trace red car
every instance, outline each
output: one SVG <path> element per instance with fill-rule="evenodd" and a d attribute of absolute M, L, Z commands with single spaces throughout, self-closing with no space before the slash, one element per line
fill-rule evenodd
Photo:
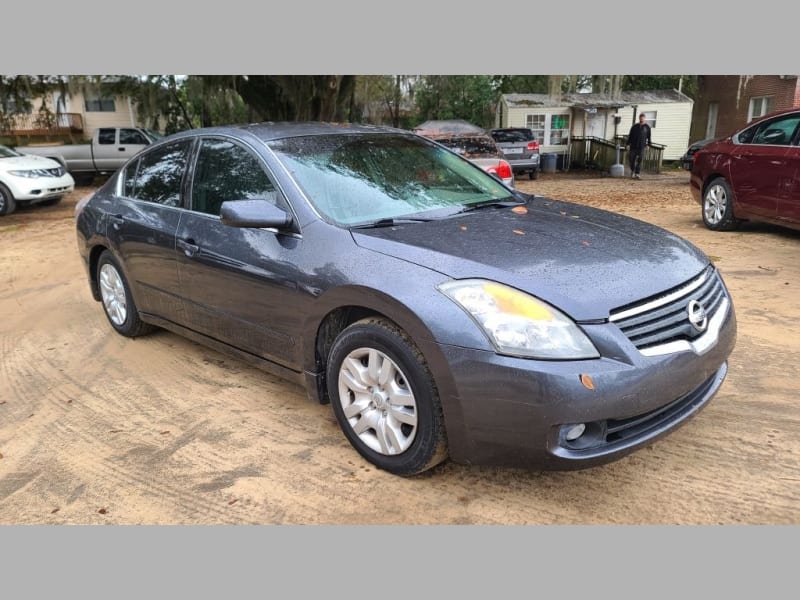
<path fill-rule="evenodd" d="M 711 230 L 731 230 L 744 220 L 772 223 L 800 230 L 800 108 L 772 113 L 755 121 L 731 136 L 708 144 L 694 155 L 690 184 L 693 196 L 702 206 L 702 218 L 705 225 Z"/>

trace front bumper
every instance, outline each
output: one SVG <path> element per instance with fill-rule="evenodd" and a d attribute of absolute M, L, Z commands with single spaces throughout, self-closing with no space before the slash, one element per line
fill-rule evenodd
<path fill-rule="evenodd" d="M 727 373 L 727 359 L 735 344 L 736 320 L 732 305 L 719 332 L 716 343 L 701 355 L 688 351 L 653 357 L 643 356 L 612 323 L 583 326 L 601 348 L 602 359 L 581 361 L 540 361 L 501 356 L 491 352 L 440 345 L 450 369 L 449 385 L 440 386 L 450 397 L 442 398 L 444 405 L 456 406 L 460 415 L 459 426 L 447 432 L 451 445 L 451 458 L 456 462 L 561 470 L 579 469 L 611 462 L 669 433 L 700 411 L 718 391 Z M 566 439 L 566 433 L 574 424 L 585 424 L 585 433 L 572 443 Z M 590 376 L 595 389 L 588 389 L 581 381 L 582 374 Z M 608 353 L 614 345 L 622 352 Z"/>
<path fill-rule="evenodd" d="M 74 190 L 74 180 L 69 173 L 66 173 L 59 177 L 43 177 L 31 178 L 15 176 L 8 176 L 4 181 L 9 188 L 16 201 L 34 203 L 66 195 Z"/>

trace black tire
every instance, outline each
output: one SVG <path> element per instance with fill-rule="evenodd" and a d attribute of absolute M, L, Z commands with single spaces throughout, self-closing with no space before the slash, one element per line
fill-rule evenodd
<path fill-rule="evenodd" d="M 733 194 L 727 181 L 722 176 L 710 181 L 704 192 L 701 213 L 704 224 L 707 228 L 716 231 L 726 231 L 736 229 L 740 222 L 734 215 L 733 200 Z"/>
<path fill-rule="evenodd" d="M 153 326 L 145 323 L 141 320 L 127 281 L 122 270 L 109 250 L 105 250 L 99 258 L 96 271 L 97 284 L 101 294 L 101 302 L 105 314 L 112 327 L 123 336 L 134 338 L 152 331 Z M 111 298 L 118 300 L 116 307 Z"/>
<path fill-rule="evenodd" d="M 39 203 L 39 205 L 44 206 L 53 206 L 58 204 L 62 201 L 63 197 L 64 196 L 58 196 L 43 201 Z"/>
<path fill-rule="evenodd" d="M 72 173 L 73 179 L 75 183 L 75 186 L 81 187 L 90 186 L 93 184 L 95 177 L 95 173 L 79 173 Z"/>
<path fill-rule="evenodd" d="M 539 173 L 539 169 L 537 168 L 530 171 L 529 172 L 529 178 L 530 180 L 534 180 L 538 179 Z"/>
<path fill-rule="evenodd" d="M 13 213 L 16 209 L 16 202 L 13 196 L 6 186 L 0 183 L 0 216 L 4 216 Z"/>
<path fill-rule="evenodd" d="M 367 460 L 379 468 L 398 475 L 408 476 L 418 474 L 447 459 L 447 447 L 443 415 L 437 389 L 429 369 L 421 353 L 406 334 L 393 323 L 385 319 L 374 317 L 361 320 L 347 327 L 335 340 L 328 358 L 326 377 L 328 391 L 336 419 L 351 445 Z M 377 356 L 375 373 L 388 375 L 390 379 L 378 384 L 379 377 L 370 380 L 369 366 L 371 358 Z M 384 394 L 387 390 L 395 393 L 395 398 L 407 397 L 409 403 L 399 409 L 397 405 L 389 403 L 389 396 Z M 369 353 L 358 368 L 364 371 L 364 378 L 352 377 L 352 370 L 362 354 Z M 358 400 L 348 384 L 354 385 L 355 378 L 364 393 Z M 343 403 L 340 397 L 340 387 L 346 395 Z M 344 405 L 348 406 L 351 417 L 346 416 Z M 375 386 L 366 384 L 367 380 L 375 382 Z M 342 370 L 346 358 L 349 366 Z M 407 421 L 413 417 L 413 425 Z"/>

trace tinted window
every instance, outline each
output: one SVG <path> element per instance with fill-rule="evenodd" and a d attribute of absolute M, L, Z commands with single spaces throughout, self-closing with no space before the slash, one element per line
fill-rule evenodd
<path fill-rule="evenodd" d="M 737 142 L 745 144 L 782 145 L 789 145 L 800 121 L 800 114 L 793 114 L 763 122 L 740 133 L 737 137 Z"/>
<path fill-rule="evenodd" d="M 120 144 L 133 144 L 144 145 L 148 144 L 148 140 L 143 134 L 138 131 L 134 129 L 120 129 Z"/>
<path fill-rule="evenodd" d="M 98 135 L 98 140 L 99 144 L 104 144 L 106 145 L 115 143 L 115 136 L 116 130 L 113 128 L 100 128 Z"/>
<path fill-rule="evenodd" d="M 139 164 L 138 160 L 129 165 L 125 170 L 123 176 L 123 196 L 134 198 L 136 176 Z"/>
<path fill-rule="evenodd" d="M 515 129 L 511 130 L 501 130 L 492 132 L 492 136 L 496 142 L 501 143 L 526 142 L 534 140 L 533 132 L 529 129 Z"/>
<path fill-rule="evenodd" d="M 259 199 L 267 199 L 277 203 L 274 187 L 264 171 L 259 160 L 244 148 L 228 140 L 212 139 L 203 139 L 196 165 L 192 190 L 192 210 L 219 216 L 221 204 L 226 200 Z"/>
<path fill-rule="evenodd" d="M 181 183 L 185 168 L 187 155 L 190 144 L 189 140 L 171 143 L 153 150 L 142 156 L 138 162 L 138 169 L 134 177 L 131 167 L 126 170 L 125 191 L 126 195 L 137 199 L 176 207 L 181 205 Z"/>

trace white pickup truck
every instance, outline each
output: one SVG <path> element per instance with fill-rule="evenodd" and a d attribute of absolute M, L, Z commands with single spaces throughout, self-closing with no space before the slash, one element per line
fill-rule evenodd
<path fill-rule="evenodd" d="M 77 182 L 86 182 L 98 174 L 114 172 L 136 153 L 163 136 L 148 129 L 136 128 L 105 127 L 96 129 L 90 142 L 82 144 L 75 144 L 44 146 L 19 146 L 15 148 L 19 153 L 43 156 L 55 160 L 64 166 Z"/>

